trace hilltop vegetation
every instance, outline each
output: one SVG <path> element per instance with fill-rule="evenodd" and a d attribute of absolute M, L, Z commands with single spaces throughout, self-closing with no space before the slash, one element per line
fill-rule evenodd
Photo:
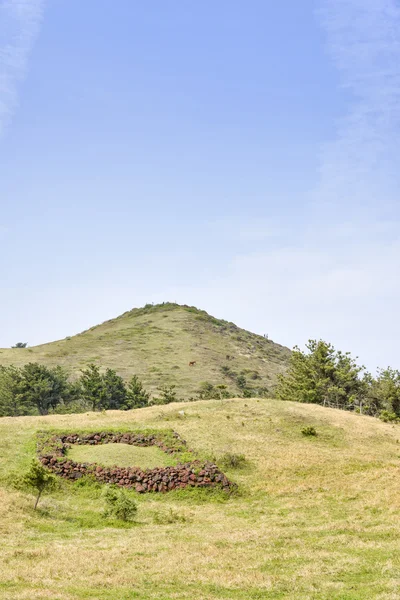
<path fill-rule="evenodd" d="M 148 407 L 133 411 L 0 419 L 0 573 L 0 598 L 6 600 L 173 600 L 262 600 L 398 600 L 400 568 L 400 527 L 399 428 L 369 417 L 314 405 L 263 399 L 233 399 Z M 239 494 L 226 497 L 212 490 L 175 491 L 164 494 L 138 494 L 127 490 L 125 499 L 133 500 L 138 509 L 131 523 L 114 516 L 104 517 L 104 487 L 86 481 L 70 482 L 62 480 L 58 488 L 44 494 L 34 512 L 35 493 L 18 484 L 20 474 L 27 471 L 35 454 L 36 431 L 85 431 L 134 430 L 176 430 L 194 450 L 210 455 L 239 486 Z M 82 446 L 77 449 L 91 453 L 87 458 L 107 462 L 106 446 Z M 131 461 L 130 447 L 120 445 L 118 461 Z M 318 435 L 305 434 L 312 427 Z"/>
<path fill-rule="evenodd" d="M 378 416 L 383 420 L 395 422 L 400 421 L 400 371 L 389 367 L 385 369 L 379 369 L 375 378 L 358 364 L 349 352 L 336 351 L 332 344 L 323 341 L 309 340 L 305 352 L 295 347 L 291 355 L 287 372 L 278 376 L 278 385 L 276 389 L 276 395 L 279 399 L 318 404 L 330 407 L 339 408 L 373 416 Z"/>
<path fill-rule="evenodd" d="M 126 382 L 136 374 L 152 395 L 159 395 L 159 387 L 175 385 L 179 397 L 187 399 L 203 387 L 206 393 L 209 386 L 225 385 L 231 395 L 241 395 L 244 387 L 251 389 L 253 395 L 270 393 L 276 383 L 278 374 L 285 370 L 290 354 L 288 349 L 265 338 L 242 329 L 231 323 L 213 317 L 197 308 L 168 303 L 131 310 L 116 318 L 74 336 L 62 340 L 28 348 L 19 347 L 0 350 L 0 365 L 7 366 L 14 365 L 19 367 L 32 362 L 51 367 L 62 366 L 74 377 L 78 377 L 81 370 L 92 364 L 115 370 Z M 194 360 L 195 366 L 189 366 Z"/>

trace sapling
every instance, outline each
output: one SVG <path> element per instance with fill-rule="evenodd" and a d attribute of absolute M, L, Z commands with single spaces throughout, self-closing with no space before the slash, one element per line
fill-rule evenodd
<path fill-rule="evenodd" d="M 44 491 L 51 491 L 56 485 L 56 480 L 55 476 L 47 471 L 39 461 L 33 460 L 31 464 L 30 469 L 23 478 L 23 482 L 28 486 L 36 490 L 37 494 L 35 502 L 34 509 L 36 510 L 41 496 Z"/>

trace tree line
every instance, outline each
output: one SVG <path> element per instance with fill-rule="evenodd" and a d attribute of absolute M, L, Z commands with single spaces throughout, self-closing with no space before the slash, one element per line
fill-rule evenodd
<path fill-rule="evenodd" d="M 127 383 L 111 367 L 102 372 L 99 366 L 91 364 L 74 380 L 70 379 L 66 370 L 60 366 L 50 367 L 36 363 L 29 363 L 22 367 L 0 366 L 0 416 L 45 415 L 51 413 L 76 413 L 91 410 L 129 410 L 155 404 L 166 404 L 179 401 L 174 385 L 165 385 L 159 388 L 159 396 L 152 397 L 135 374 Z M 279 376 L 275 396 L 282 400 L 319 404 L 324 406 L 344 409 L 379 417 L 386 421 L 400 421 L 400 371 L 390 368 L 380 369 L 374 377 L 347 352 L 337 351 L 332 344 L 319 340 L 309 340 L 305 352 L 295 346 L 286 373 Z M 233 395 L 224 384 L 219 385 L 203 382 L 197 392 L 197 396 L 188 400 L 218 398 L 223 399 Z M 265 396 L 267 390 L 249 390 L 244 376 L 240 376 L 241 394 L 244 398 L 253 395 Z"/>
<path fill-rule="evenodd" d="M 349 352 L 337 351 L 332 344 L 319 340 L 309 340 L 305 352 L 295 347 L 291 355 L 288 371 L 284 374 L 279 376 L 279 382 L 275 393 L 279 399 L 284 400 L 318 404 L 325 406 L 350 410 L 365 414 L 379 417 L 386 421 L 395 421 L 400 420 L 400 371 L 390 368 L 379 369 L 375 378 L 363 366 L 359 366 Z"/>
<path fill-rule="evenodd" d="M 159 397 L 150 399 L 150 394 L 135 374 L 127 383 L 114 370 L 109 368 L 102 372 L 98 366 L 93 364 L 82 370 L 78 379 L 74 380 L 70 379 L 66 370 L 60 366 L 50 367 L 37 363 L 29 363 L 20 368 L 13 366 L 0 366 L 0 416 L 45 415 L 51 413 L 75 413 L 79 412 L 114 409 L 119 410 L 128 410 L 145 406 L 149 404 L 165 404 L 178 400 L 174 385 L 160 387 Z"/>

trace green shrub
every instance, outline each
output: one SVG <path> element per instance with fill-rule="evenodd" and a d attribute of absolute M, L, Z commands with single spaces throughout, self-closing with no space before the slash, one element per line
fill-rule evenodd
<path fill-rule="evenodd" d="M 302 429 L 301 432 L 304 436 L 317 436 L 317 432 L 315 428 L 312 426 L 307 426 Z"/>
<path fill-rule="evenodd" d="M 399 422 L 399 417 L 393 412 L 386 410 L 384 410 L 380 412 L 379 418 L 384 422 Z"/>
<path fill-rule="evenodd" d="M 106 508 L 104 514 L 105 517 L 113 517 L 119 520 L 126 521 L 133 521 L 137 513 L 138 508 L 134 499 L 129 497 L 124 489 L 118 490 L 108 485 L 104 494 L 104 498 L 106 503 Z"/>
<path fill-rule="evenodd" d="M 228 376 L 232 375 L 232 371 L 230 367 L 227 365 L 223 365 L 221 368 L 221 370 L 222 374 Z"/>
<path fill-rule="evenodd" d="M 247 460 L 243 454 L 226 453 L 217 461 L 221 466 L 226 469 L 240 469 L 244 468 L 247 464 Z"/>
<path fill-rule="evenodd" d="M 217 392 L 216 398 L 219 399 L 227 399 L 233 396 L 233 395 L 229 390 L 225 384 L 219 384 L 215 386 L 216 394 Z"/>
<path fill-rule="evenodd" d="M 188 521 L 188 517 L 183 514 L 179 513 L 171 508 L 167 512 L 163 512 L 159 511 L 155 512 L 153 516 L 153 520 L 155 524 L 161 524 L 159 525 L 178 523 L 183 523 Z"/>
<path fill-rule="evenodd" d="M 247 382 L 245 376 L 242 374 L 241 374 L 237 377 L 236 382 L 238 387 L 242 390 L 244 390 L 247 386 Z"/>
<path fill-rule="evenodd" d="M 250 378 L 253 380 L 261 379 L 261 377 L 258 371 L 254 371 L 250 374 Z"/>
<path fill-rule="evenodd" d="M 180 401 L 175 390 L 176 386 L 174 385 L 164 385 L 159 388 L 160 393 L 160 397 L 155 397 L 148 403 L 154 405 L 163 405 Z"/>

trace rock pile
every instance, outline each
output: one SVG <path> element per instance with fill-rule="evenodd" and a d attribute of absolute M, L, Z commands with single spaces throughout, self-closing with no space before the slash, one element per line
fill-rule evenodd
<path fill-rule="evenodd" d="M 176 446 L 168 446 L 166 441 L 162 437 L 155 434 L 145 434 L 129 432 L 120 433 L 112 432 L 98 432 L 100 433 L 74 434 L 67 434 L 59 437 L 62 444 L 95 445 L 111 443 L 125 443 L 125 444 L 145 447 L 156 446 L 168 454 L 174 454 L 177 450 Z M 180 442 L 180 445 L 187 446 L 186 442 L 180 438 L 179 433 L 173 432 L 172 434 L 175 439 Z"/>
<path fill-rule="evenodd" d="M 122 487 L 133 488 L 139 493 L 150 492 L 165 492 L 175 489 L 181 489 L 189 486 L 196 487 L 212 487 L 219 486 L 228 491 L 233 485 L 214 463 L 196 461 L 171 467 L 167 467 L 142 470 L 137 467 L 105 467 L 91 463 L 79 463 L 66 459 L 58 459 L 54 457 L 41 457 L 41 462 L 56 474 L 67 479 L 74 480 L 78 479 L 85 475 L 93 476 L 98 482 L 118 485 Z"/>

